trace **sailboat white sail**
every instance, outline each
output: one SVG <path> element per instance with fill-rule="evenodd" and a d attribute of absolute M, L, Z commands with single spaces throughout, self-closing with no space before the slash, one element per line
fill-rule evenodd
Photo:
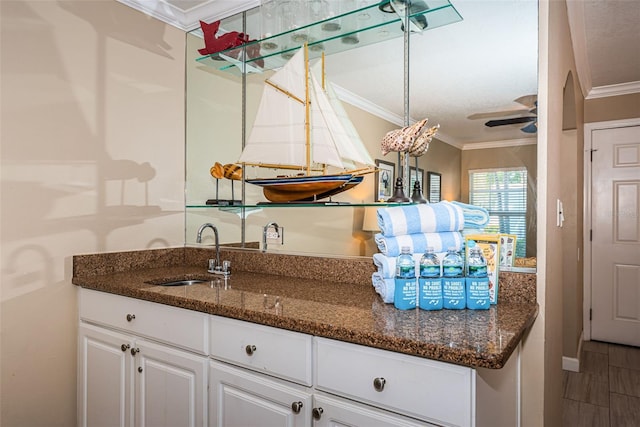
<path fill-rule="evenodd" d="M 329 84 L 324 90 L 313 71 L 308 68 L 305 50 L 300 50 L 266 82 L 256 118 L 251 133 L 238 161 L 250 165 L 286 169 L 297 169 L 304 172 L 299 175 L 271 178 L 245 179 L 250 183 L 263 186 L 266 198 L 274 202 L 312 200 L 327 197 L 352 187 L 362 181 L 362 174 L 375 171 L 374 163 L 343 108 Z M 339 172 L 332 175 L 326 173 L 313 175 L 312 171 L 326 170 L 327 165 L 339 168 Z M 356 165 L 362 165 L 359 170 Z"/>

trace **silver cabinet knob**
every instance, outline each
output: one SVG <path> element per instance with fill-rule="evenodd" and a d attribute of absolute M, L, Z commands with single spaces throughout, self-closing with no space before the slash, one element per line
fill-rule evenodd
<path fill-rule="evenodd" d="M 375 390 L 379 392 L 383 391 L 384 387 L 385 387 L 386 381 L 383 377 L 378 377 L 373 380 L 373 386 Z"/>
<path fill-rule="evenodd" d="M 129 323 L 130 322 L 136 318 L 135 314 L 128 314 L 126 315 L 126 319 Z"/>
<path fill-rule="evenodd" d="M 291 407 L 294 414 L 299 414 L 303 406 L 303 402 L 299 401 L 292 403 Z"/>
<path fill-rule="evenodd" d="M 138 348 L 131 348 L 131 355 L 134 356 L 141 351 L 140 350 L 139 348 Z"/>
<path fill-rule="evenodd" d="M 245 348 L 246 353 L 250 356 L 253 355 L 254 351 L 255 353 L 257 349 L 255 345 L 247 345 Z"/>
<path fill-rule="evenodd" d="M 130 345 L 128 344 L 123 344 L 121 345 L 121 349 L 123 352 L 127 352 L 125 351 L 130 348 Z"/>
<path fill-rule="evenodd" d="M 313 418 L 316 420 L 320 420 L 321 417 L 324 410 L 320 407 L 316 408 L 313 408 L 312 413 Z"/>

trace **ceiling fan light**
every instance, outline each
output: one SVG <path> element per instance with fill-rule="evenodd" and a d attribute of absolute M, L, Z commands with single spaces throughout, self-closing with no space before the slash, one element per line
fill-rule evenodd
<path fill-rule="evenodd" d="M 524 127 L 521 130 L 526 133 L 536 133 L 537 131 L 537 121 L 535 121 Z"/>

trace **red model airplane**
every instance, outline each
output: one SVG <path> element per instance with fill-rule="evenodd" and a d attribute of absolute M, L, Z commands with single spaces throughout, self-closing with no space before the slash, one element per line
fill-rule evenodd
<path fill-rule="evenodd" d="M 219 20 L 210 24 L 200 21 L 200 25 L 204 36 L 205 48 L 197 50 L 201 55 L 211 55 L 229 49 L 240 46 L 244 44 L 256 40 L 250 40 L 249 35 L 235 31 L 231 31 L 218 37 L 216 36 L 221 22 Z M 260 57 L 260 45 L 256 43 L 246 47 L 248 59 Z M 264 67 L 264 61 L 261 58 L 254 63 L 260 67 Z M 239 53 L 238 51 L 230 53 L 230 56 L 237 57 Z"/>

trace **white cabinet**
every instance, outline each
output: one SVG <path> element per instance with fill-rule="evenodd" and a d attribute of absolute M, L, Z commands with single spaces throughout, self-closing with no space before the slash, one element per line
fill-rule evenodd
<path fill-rule="evenodd" d="M 203 325 L 202 333 L 206 332 L 208 318 L 205 314 L 176 309 L 168 312 L 164 310 L 171 307 L 81 289 L 79 338 L 78 417 L 80 426 L 137 426 L 142 427 L 207 426 L 208 357 L 163 344 L 173 340 L 173 328 L 163 329 L 165 324 L 185 324 L 195 327 Z M 206 349 L 204 337 L 199 344 L 189 332 L 185 331 L 185 337 L 178 337 L 177 341 L 181 347 Z M 144 327 L 137 329 L 129 323 L 140 319 Z M 158 341 L 140 337 L 134 333 L 141 331 Z M 102 305 L 98 303 L 103 296 L 107 296 Z M 99 308 L 92 311 L 97 302 Z"/>
<path fill-rule="evenodd" d="M 338 398 L 317 392 L 314 396 L 314 406 L 312 414 L 314 427 L 351 427 L 355 426 L 368 427 L 417 427 L 430 426 L 433 424 L 427 424 L 380 409 L 345 399 Z"/>
<path fill-rule="evenodd" d="M 419 358 L 397 353 L 317 337 L 315 342 L 316 358 L 316 388 L 335 394 L 438 424 L 461 426 L 468 426 L 472 424 L 475 396 L 475 371 L 470 368 Z"/>
<path fill-rule="evenodd" d="M 312 406 L 311 389 L 252 372 L 245 369 L 238 368 L 216 361 L 210 361 L 210 417 L 209 426 L 215 427 L 308 427 L 311 423 L 311 412 Z"/>

